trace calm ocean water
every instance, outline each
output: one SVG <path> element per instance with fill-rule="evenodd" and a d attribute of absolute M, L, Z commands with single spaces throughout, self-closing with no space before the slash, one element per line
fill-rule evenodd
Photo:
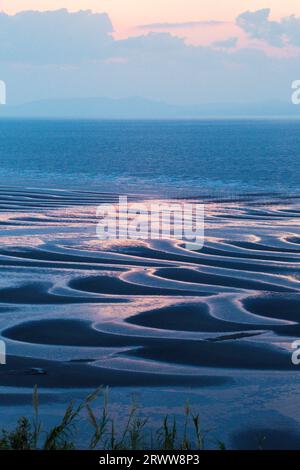
<path fill-rule="evenodd" d="M 172 189 L 195 192 L 216 191 L 281 191 L 296 192 L 299 186 L 300 164 L 300 121 L 294 121 L 146 121 L 61 121 L 1 120 L 0 125 L 0 185 L 83 188 L 103 191 L 111 190 L 158 191 Z"/>

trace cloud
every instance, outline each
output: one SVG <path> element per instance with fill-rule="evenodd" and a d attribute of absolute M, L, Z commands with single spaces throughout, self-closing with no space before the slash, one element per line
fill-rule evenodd
<path fill-rule="evenodd" d="M 228 48 L 235 48 L 237 44 L 239 38 L 233 37 L 221 41 L 215 41 L 213 44 L 214 47 L 227 49 Z"/>
<path fill-rule="evenodd" d="M 159 23 L 155 23 L 140 25 L 137 27 L 140 29 L 150 30 L 173 29 L 181 29 L 192 28 L 205 27 L 218 26 L 223 25 L 228 23 L 221 21 L 211 20 L 209 21 L 201 21 L 179 22 L 175 22 L 173 23 L 169 22 Z"/>
<path fill-rule="evenodd" d="M 111 33 L 113 29 L 110 19 L 106 14 L 96 14 L 86 11 L 71 13 L 65 10 L 49 12 L 25 12 L 12 16 L 0 14 L 0 79 L 5 80 L 7 85 L 7 99 L 10 104 L 45 99 L 103 96 L 119 98 L 138 96 L 174 103 L 191 104 L 214 102 L 219 103 L 234 103 L 283 99 L 290 102 L 290 82 L 298 77 L 298 57 L 279 58 L 267 56 L 263 50 L 244 47 L 235 49 L 236 39 L 235 34 L 229 34 L 213 44 L 204 46 L 190 45 L 181 37 L 177 30 L 166 32 L 155 31 L 121 40 L 114 39 Z M 264 36 L 275 35 L 274 30 L 269 31 L 269 15 L 265 11 L 252 17 L 241 15 L 239 22 L 250 34 Z M 297 36 L 296 23 L 289 18 L 290 37 Z M 257 80 L 258 72 L 263 79 Z M 265 22 L 268 27 L 265 32 Z"/>
<path fill-rule="evenodd" d="M 44 12 L 32 11 L 21 12 L 13 16 L 2 13 L 0 15 L 0 60 L 7 61 L 17 61 L 33 63 L 67 63 L 99 57 L 107 54 L 107 48 L 114 42 L 110 34 L 114 30 L 107 14 L 93 14 L 90 10 L 70 13 L 65 9 Z"/>
<path fill-rule="evenodd" d="M 132 37 L 124 40 L 116 41 L 115 44 L 115 49 L 124 53 L 131 54 L 145 55 L 154 53 L 163 56 L 171 52 L 179 53 L 181 51 L 186 51 L 188 47 L 185 43 L 184 38 L 181 38 L 174 36 L 167 32 L 151 32 L 145 35 Z"/>
<path fill-rule="evenodd" d="M 211 44 L 215 41 L 219 41 L 232 36 L 237 36 L 242 33 L 241 29 L 232 22 L 218 21 L 213 20 L 209 21 L 197 21 L 175 22 L 163 22 L 139 25 L 131 31 L 136 34 L 154 32 L 167 32 L 174 36 L 184 37 L 185 43 L 191 45 L 207 45 Z"/>
<path fill-rule="evenodd" d="M 271 10 L 267 8 L 253 12 L 247 11 L 238 16 L 235 23 L 253 38 L 259 39 L 263 40 L 272 46 L 279 47 L 284 47 L 285 45 L 300 46 L 300 18 L 293 15 L 284 18 L 279 21 L 271 21 L 269 18 Z"/>
<path fill-rule="evenodd" d="M 282 20 L 282 26 L 284 33 L 288 39 L 289 43 L 293 45 L 298 46 L 300 47 L 300 17 L 297 17 L 293 15 L 288 17 L 287 17 Z"/>

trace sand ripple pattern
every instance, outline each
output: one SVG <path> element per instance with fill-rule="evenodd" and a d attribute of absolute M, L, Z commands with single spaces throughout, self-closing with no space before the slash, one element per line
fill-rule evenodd
<path fill-rule="evenodd" d="M 299 371 L 291 362 L 291 343 L 300 337 L 300 208 L 299 199 L 276 194 L 262 196 L 254 194 L 235 198 L 194 198 L 205 203 L 205 247 L 198 251 L 189 250 L 178 240 L 100 242 L 96 236 L 96 207 L 103 202 L 116 202 L 117 195 L 85 191 L 27 190 L 1 187 L 0 192 L 0 227 L 1 233 L 0 266 L 0 328 L 10 350 L 11 361 L 0 373 L 2 384 L 12 385 L 16 379 L 11 369 L 18 370 L 26 386 L 38 380 L 42 386 L 89 386 L 104 383 L 111 385 L 157 385 L 166 384 L 203 386 L 220 385 L 247 371 Z M 32 378 L 24 372 L 31 365 L 40 364 L 52 373 L 44 377 Z M 131 200 L 141 200 L 142 196 L 131 195 Z"/>

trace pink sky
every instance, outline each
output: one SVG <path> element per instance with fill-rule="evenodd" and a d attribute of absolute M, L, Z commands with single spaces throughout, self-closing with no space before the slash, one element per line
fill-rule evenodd
<path fill-rule="evenodd" d="M 168 32 L 174 35 L 185 38 L 187 44 L 204 45 L 234 37 L 240 39 L 236 47 L 252 46 L 262 48 L 272 55 L 282 55 L 286 56 L 294 53 L 293 49 L 287 48 L 279 50 L 256 42 L 250 41 L 243 31 L 235 25 L 235 18 L 241 13 L 247 10 L 254 11 L 263 8 L 271 8 L 270 19 L 278 20 L 282 17 L 292 15 L 300 16 L 300 0 L 289 0 L 283 1 L 273 0 L 160 0 L 0 0 L 0 9 L 10 14 L 29 9 L 38 10 L 51 10 L 66 8 L 70 11 L 76 11 L 82 9 L 90 9 L 95 12 L 107 12 L 115 28 L 114 37 L 118 39 L 145 34 L 152 31 L 159 31 Z M 201 24 L 190 26 L 181 25 L 177 27 L 165 25 L 164 23 L 208 22 L 214 20 L 216 24 Z M 146 26 L 163 22 L 162 27 Z"/>
<path fill-rule="evenodd" d="M 172 22 L 205 21 L 212 20 L 233 22 L 237 15 L 246 10 L 256 10 L 262 8 L 271 8 L 273 18 L 278 19 L 286 15 L 296 14 L 300 16 L 300 0 L 221 0 L 174 0 L 0 0 L 0 8 L 9 14 L 28 9 L 45 10 L 63 8 L 67 8 L 71 11 L 82 9 L 89 9 L 100 12 L 107 12 L 111 18 L 115 28 L 120 35 L 140 24 L 154 23 L 159 22 Z"/>

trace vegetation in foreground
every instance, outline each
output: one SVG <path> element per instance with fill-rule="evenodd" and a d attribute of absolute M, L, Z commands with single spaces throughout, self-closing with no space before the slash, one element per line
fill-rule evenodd
<path fill-rule="evenodd" d="M 179 428 L 176 418 L 166 415 L 163 419 L 161 425 L 154 431 L 149 426 L 149 419 L 142 417 L 137 405 L 133 402 L 125 423 L 121 428 L 119 421 L 110 415 L 107 390 L 101 388 L 92 393 L 77 406 L 72 401 L 68 406 L 60 423 L 49 430 L 44 428 L 39 415 L 39 398 L 36 386 L 33 393 L 33 416 L 30 420 L 26 417 L 20 418 L 14 430 L 2 430 L 0 436 L 0 450 L 73 450 L 77 448 L 76 444 L 80 425 L 83 419 L 87 419 L 91 426 L 91 431 L 88 448 L 96 450 L 154 450 L 203 450 L 205 433 L 201 431 L 199 415 L 193 413 L 188 404 L 184 407 L 183 426 Z M 101 394 L 103 395 L 103 403 L 101 409 L 96 411 L 92 408 L 92 404 Z M 225 450 L 225 445 L 221 442 L 217 442 L 216 446 L 221 450 Z"/>

